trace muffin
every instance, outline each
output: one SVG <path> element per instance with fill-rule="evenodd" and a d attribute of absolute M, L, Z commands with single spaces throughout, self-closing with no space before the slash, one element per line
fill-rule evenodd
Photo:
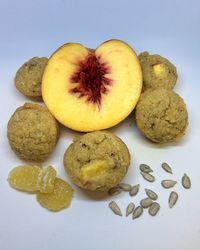
<path fill-rule="evenodd" d="M 47 109 L 37 104 L 30 103 L 26 103 L 21 107 L 17 108 L 17 109 L 9 120 L 7 128 L 7 134 L 10 146 L 17 156 L 24 160 L 37 162 L 44 161 L 49 155 L 53 150 L 57 142 L 59 135 L 59 128 L 57 122 Z"/>
<path fill-rule="evenodd" d="M 158 55 L 151 55 L 147 52 L 142 52 L 138 57 L 141 65 L 143 76 L 143 91 L 144 91 L 151 88 L 155 89 L 156 88 L 164 88 L 169 90 L 173 89 L 176 83 L 178 77 L 176 67 L 167 59 Z"/>
<path fill-rule="evenodd" d="M 149 139 L 154 142 L 159 143 L 164 143 L 173 142 L 183 136 L 185 131 L 188 124 L 188 114 L 185 103 L 181 97 L 173 91 L 164 89 L 157 89 L 145 92 L 141 97 L 136 107 L 136 122 L 137 126 L 142 133 Z"/>
<path fill-rule="evenodd" d="M 24 95 L 30 98 L 37 100 L 42 100 L 41 87 L 41 85 L 43 73 L 48 61 L 48 58 L 44 57 L 34 57 L 28 61 L 21 66 L 17 72 L 15 78 L 15 85 L 18 90 Z"/>
<path fill-rule="evenodd" d="M 126 174 L 130 163 L 130 156 L 129 151 L 127 147 L 123 141 L 119 138 L 111 133 L 106 131 L 98 131 L 94 132 L 88 133 L 82 136 L 77 139 L 69 146 L 64 155 L 64 166 L 67 173 L 71 178 L 76 185 L 84 189 L 92 191 L 107 190 L 113 187 L 119 183 Z"/>

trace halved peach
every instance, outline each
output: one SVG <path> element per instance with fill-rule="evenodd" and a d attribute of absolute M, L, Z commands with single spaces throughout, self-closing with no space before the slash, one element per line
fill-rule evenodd
<path fill-rule="evenodd" d="M 140 65 L 137 56 L 131 47 L 127 44 L 119 40 L 110 40 L 100 45 L 96 50 L 89 49 L 78 43 L 68 43 L 63 45 L 53 54 L 49 60 L 43 75 L 42 86 L 42 93 L 43 99 L 48 108 L 58 121 L 64 125 L 74 130 L 86 132 L 109 128 L 117 124 L 127 117 L 135 107 L 140 95 L 142 87 L 142 75 Z"/>

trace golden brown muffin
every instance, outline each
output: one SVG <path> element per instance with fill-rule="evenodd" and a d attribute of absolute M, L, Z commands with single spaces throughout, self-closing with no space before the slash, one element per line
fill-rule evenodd
<path fill-rule="evenodd" d="M 20 158 L 28 161 L 32 161 L 39 162 L 45 160 L 53 150 L 57 142 L 59 135 L 59 128 L 57 122 L 47 109 L 37 104 L 30 103 L 26 103 L 21 107 L 17 108 L 17 109 L 9 120 L 7 130 L 7 134 L 10 145 L 12 149 Z"/>
<path fill-rule="evenodd" d="M 184 135 L 184 133 L 188 124 L 188 115 L 185 103 L 181 97 L 173 91 L 164 89 L 155 89 L 157 90 L 148 91 L 143 94 L 142 95 L 137 105 L 136 110 L 136 122 L 137 126 L 142 133 L 149 139 L 154 142 L 158 143 L 162 143 L 173 142 Z"/>
<path fill-rule="evenodd" d="M 84 189 L 94 191 L 103 190 L 107 190 L 113 187 L 119 183 L 126 174 L 130 163 L 130 155 L 127 147 L 121 139 L 109 132 L 105 131 L 98 131 L 85 134 L 77 139 L 69 146 L 64 155 L 64 166 L 67 173 L 71 178 L 75 184 Z"/>
<path fill-rule="evenodd" d="M 22 65 L 17 72 L 15 78 L 15 85 L 18 90 L 24 95 L 30 98 L 37 100 L 42 100 L 41 87 L 41 85 L 43 73 L 48 61 L 48 58 L 44 57 L 34 57 Z"/>
<path fill-rule="evenodd" d="M 169 60 L 159 55 L 151 55 L 147 52 L 142 52 L 138 57 L 140 61 L 141 66 L 143 75 L 143 91 L 144 91 L 151 88 L 155 89 L 156 88 L 163 88 L 171 90 L 173 89 L 176 83 L 178 77 L 177 73 L 176 68 Z"/>

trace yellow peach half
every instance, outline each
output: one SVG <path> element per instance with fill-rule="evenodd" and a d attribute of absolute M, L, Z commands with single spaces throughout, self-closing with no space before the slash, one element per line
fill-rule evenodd
<path fill-rule="evenodd" d="M 142 87 L 142 75 L 140 65 L 137 57 L 134 51 L 129 45 L 122 41 L 118 40 L 110 40 L 100 45 L 96 50 L 89 49 L 78 43 L 69 43 L 65 44 L 55 51 L 49 60 L 43 75 L 42 86 L 42 95 L 45 103 L 50 111 L 61 124 L 74 130 L 86 132 L 104 129 L 114 126 L 126 118 L 133 110 L 139 98 Z"/>

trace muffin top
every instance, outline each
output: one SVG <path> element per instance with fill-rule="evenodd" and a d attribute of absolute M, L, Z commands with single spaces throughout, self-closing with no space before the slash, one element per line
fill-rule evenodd
<path fill-rule="evenodd" d="M 44 57 L 33 57 L 33 58 L 23 64 L 19 69 L 16 74 L 15 79 L 15 85 L 18 90 L 24 95 L 31 98 L 40 100 L 41 99 L 42 99 L 41 89 L 41 85 L 43 73 L 48 61 L 48 58 Z"/>
<path fill-rule="evenodd" d="M 118 184 L 125 175 L 127 171 L 130 164 L 130 155 L 127 146 L 123 143 L 121 139 L 111 133 L 107 131 L 98 131 L 96 132 L 88 133 L 80 137 L 73 142 L 66 151 L 64 157 L 64 163 L 65 169 L 69 176 L 71 177 L 75 184 L 82 188 L 93 191 L 98 190 L 107 190 L 112 187 Z"/>
<path fill-rule="evenodd" d="M 169 90 L 173 89 L 176 83 L 178 75 L 177 74 L 176 67 L 167 59 L 158 55 L 151 55 L 147 52 L 142 52 L 138 57 L 141 65 L 143 76 L 143 91 L 144 91 L 151 88 L 155 89 L 156 88 L 164 88 Z"/>
<path fill-rule="evenodd" d="M 57 141 L 59 134 L 58 124 L 54 118 L 47 109 L 39 105 L 31 103 L 27 103 L 20 107 L 16 110 L 10 119 L 8 123 L 7 133 L 10 145 L 14 152 L 21 158 L 30 161 L 41 161 L 45 159 L 49 155 L 53 149 Z"/>
<path fill-rule="evenodd" d="M 139 129 L 146 137 L 155 142 L 159 143 L 163 143 L 172 142 L 183 135 L 186 128 L 188 124 L 188 115 L 187 111 L 186 106 L 183 100 L 179 95 L 172 91 L 164 89 L 157 89 L 155 90 L 150 90 L 144 93 L 141 97 L 137 105 L 136 110 L 136 122 Z"/>

